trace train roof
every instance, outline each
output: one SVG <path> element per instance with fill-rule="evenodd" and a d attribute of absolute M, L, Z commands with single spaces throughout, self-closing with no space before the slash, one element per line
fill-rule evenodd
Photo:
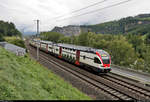
<path fill-rule="evenodd" d="M 57 46 L 61 46 L 62 47 L 71 49 L 80 50 L 85 52 L 89 52 L 94 53 L 99 52 L 101 54 L 105 54 L 109 56 L 109 55 L 106 51 L 99 49 L 97 49 L 89 47 L 81 46 L 69 44 L 60 43 L 56 44 L 58 43 L 54 43 L 50 41 L 44 41 L 40 40 L 40 41 L 41 42 L 49 44 L 53 44 Z M 35 41 L 39 41 L 39 40 L 33 40 Z"/>
<path fill-rule="evenodd" d="M 82 51 L 95 53 L 98 52 L 101 54 L 104 54 L 109 55 L 106 51 L 102 50 L 89 47 L 81 46 L 69 44 L 66 44 L 58 43 L 58 47 L 59 46 L 72 49 L 81 50 Z"/>
<path fill-rule="evenodd" d="M 48 41 L 39 40 L 41 41 L 39 42 L 50 44 L 52 44 L 54 42 Z"/>

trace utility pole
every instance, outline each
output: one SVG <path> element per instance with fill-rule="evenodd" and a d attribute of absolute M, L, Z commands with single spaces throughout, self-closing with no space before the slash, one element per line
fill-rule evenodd
<path fill-rule="evenodd" d="M 35 20 L 37 23 L 37 32 L 36 36 L 38 39 L 39 35 L 39 20 Z M 39 40 L 37 40 L 37 60 L 39 60 Z"/>

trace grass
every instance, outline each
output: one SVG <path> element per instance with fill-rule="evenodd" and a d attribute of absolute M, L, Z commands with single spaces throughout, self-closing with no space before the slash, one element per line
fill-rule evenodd
<path fill-rule="evenodd" d="M 75 88 L 74 88 L 68 83 L 63 80 L 58 76 L 54 74 L 49 70 L 28 57 L 28 55 L 24 56 L 26 57 L 15 56 L 14 54 L 7 51 L 0 47 L 0 100 L 90 100 L 92 99 L 88 96 L 82 93 L 78 90 Z"/>
<path fill-rule="evenodd" d="M 9 43 L 19 46 L 23 48 L 26 48 L 25 45 L 24 41 L 19 37 L 18 36 L 15 36 L 11 37 L 4 37 L 5 41 L 7 41 Z"/>

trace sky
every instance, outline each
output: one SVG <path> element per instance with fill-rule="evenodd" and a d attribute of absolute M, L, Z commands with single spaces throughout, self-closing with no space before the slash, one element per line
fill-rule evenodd
<path fill-rule="evenodd" d="M 36 30 L 36 22 L 35 20 L 39 19 L 40 21 L 40 31 L 48 31 L 52 30 L 55 26 L 64 27 L 62 26 L 73 25 L 83 25 L 88 24 L 88 25 L 101 23 L 114 20 L 118 20 L 121 18 L 131 16 L 135 16 L 139 14 L 150 13 L 150 0 L 129 0 L 129 2 L 124 3 L 117 6 L 110 7 L 112 5 L 114 5 L 121 2 L 128 1 L 126 0 L 1 0 L 0 3 L 0 20 L 8 21 L 9 22 L 13 22 L 16 26 L 21 32 L 35 32 Z M 74 13 L 72 12 L 83 8 L 96 3 L 97 3 L 97 5 L 92 6 Z M 88 12 L 94 12 L 84 15 L 80 16 L 76 16 L 82 14 L 83 14 Z M 107 7 L 109 7 L 111 8 L 107 8 Z M 92 11 L 97 11 L 95 12 Z"/>

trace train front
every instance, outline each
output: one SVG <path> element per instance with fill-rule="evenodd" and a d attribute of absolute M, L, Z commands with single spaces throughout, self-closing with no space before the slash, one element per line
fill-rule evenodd
<path fill-rule="evenodd" d="M 111 71 L 111 57 L 106 51 L 102 50 L 98 50 L 96 53 L 97 57 L 100 59 L 101 63 L 99 66 L 100 70 L 100 72 L 102 72 L 106 73 Z"/>

